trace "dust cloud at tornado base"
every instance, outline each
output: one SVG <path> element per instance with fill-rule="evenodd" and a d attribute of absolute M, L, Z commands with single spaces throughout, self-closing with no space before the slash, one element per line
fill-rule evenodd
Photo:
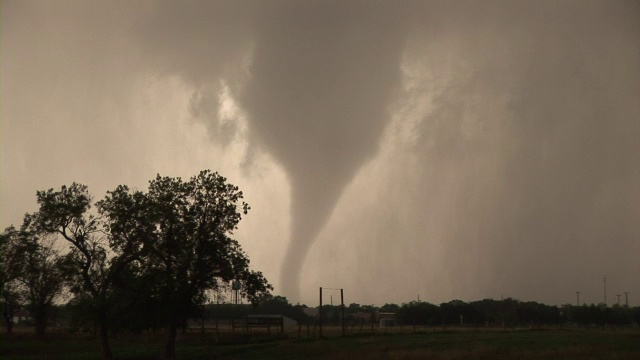
<path fill-rule="evenodd" d="M 107 43 L 133 62 L 120 63 L 121 77 L 112 83 L 113 89 L 132 88 L 125 75 L 143 73 L 162 79 L 175 79 L 187 97 L 187 115 L 207 127 L 208 140 L 220 147 L 215 159 L 222 159 L 239 144 L 245 147 L 236 171 L 244 189 L 258 183 L 267 194 L 270 186 L 260 179 L 260 168 L 274 168 L 287 178 L 289 194 L 263 195 L 285 212 L 269 211 L 269 204 L 259 204 L 266 212 L 253 212 L 250 217 L 289 217 L 290 233 L 277 233 L 286 238 L 272 255 L 278 260 L 269 264 L 257 254 L 249 254 L 284 296 L 295 302 L 316 303 L 317 286 L 345 287 L 351 303 L 405 302 L 420 297 L 431 302 L 505 296 L 555 303 L 570 302 L 575 291 L 594 294 L 584 301 L 599 303 L 601 278 L 606 274 L 617 291 L 632 291 L 640 265 L 635 255 L 640 251 L 640 186 L 640 138 L 639 5 L 634 2 L 402 2 L 240 2 L 158 2 L 151 5 L 127 4 L 106 13 L 121 25 L 122 38 L 113 38 Z M 271 220 L 263 219 L 240 231 L 243 243 L 275 241 L 261 237 Z M 80 6 L 74 18 L 97 16 Z M 233 110 L 225 117 L 219 106 L 233 102 Z M 90 39 L 74 46 L 103 48 Z M 83 21 L 78 27 L 92 26 L 91 21 Z M 99 70 L 114 69 L 109 63 Z M 108 62 L 117 57 L 107 53 Z"/>

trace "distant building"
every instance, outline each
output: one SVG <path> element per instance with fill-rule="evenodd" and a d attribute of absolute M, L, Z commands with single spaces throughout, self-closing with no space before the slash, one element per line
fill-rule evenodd
<path fill-rule="evenodd" d="M 252 328 L 265 328 L 269 331 L 273 330 L 284 334 L 284 330 L 290 328 L 295 328 L 297 325 L 297 321 L 286 316 L 278 314 L 250 314 L 245 316 L 243 327 L 245 327 L 248 331 Z"/>
<path fill-rule="evenodd" d="M 378 312 L 376 315 L 377 319 L 379 323 L 379 326 L 383 328 L 396 326 L 396 313 L 382 312 Z"/>

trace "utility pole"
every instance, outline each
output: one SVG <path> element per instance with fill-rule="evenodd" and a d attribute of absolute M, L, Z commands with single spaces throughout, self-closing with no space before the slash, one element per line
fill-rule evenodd
<path fill-rule="evenodd" d="M 620 298 L 621 294 L 617 294 L 616 297 L 617 295 L 617 304 L 620 305 Z"/>
<path fill-rule="evenodd" d="M 604 304 L 606 307 L 607 303 L 607 294 L 606 279 L 606 275 L 604 278 Z"/>
<path fill-rule="evenodd" d="M 577 305 L 575 306 L 580 306 L 580 296 L 579 296 L 581 292 L 579 291 L 576 292 L 577 298 Z"/>
<path fill-rule="evenodd" d="M 624 292 L 625 296 L 625 307 L 629 308 L 628 307 L 628 296 L 629 292 Z"/>
<path fill-rule="evenodd" d="M 342 288 L 340 289 L 341 307 L 341 315 L 342 335 L 344 336 L 346 335 L 345 318 L 345 312 L 344 297 L 344 293 Z"/>
<path fill-rule="evenodd" d="M 319 312 L 318 310 L 319 318 L 318 316 L 319 322 L 319 337 L 322 338 L 322 287 L 320 287 L 319 290 Z"/>

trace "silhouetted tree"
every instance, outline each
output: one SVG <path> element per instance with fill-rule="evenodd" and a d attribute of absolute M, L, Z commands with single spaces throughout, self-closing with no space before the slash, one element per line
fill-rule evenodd
<path fill-rule="evenodd" d="M 2 289 L 2 309 L 4 322 L 8 333 L 12 332 L 14 324 L 13 318 L 21 306 L 23 301 L 20 290 L 20 285 L 17 278 L 20 276 L 23 258 L 19 251 L 19 231 L 13 225 L 6 228 L 0 236 L 0 278 Z"/>
<path fill-rule="evenodd" d="M 60 284 L 45 276 L 57 277 L 61 273 L 74 296 L 71 308 L 78 309 L 90 319 L 98 332 L 103 359 L 113 359 L 109 343 L 109 326 L 141 330 L 162 320 L 166 325 L 167 337 L 164 349 L 164 358 L 174 359 L 177 327 L 184 325 L 189 317 L 201 311 L 208 292 L 226 287 L 232 281 L 240 282 L 242 295 L 255 304 L 272 289 L 261 273 L 249 270 L 249 260 L 237 241 L 229 237 L 250 207 L 242 201 L 243 193 L 217 173 L 204 171 L 184 183 L 180 178 L 158 177 L 151 181 L 148 192 L 133 191 L 125 186 L 119 186 L 96 204 L 97 212 L 92 212 L 92 199 L 85 185 L 77 184 L 36 192 L 39 211 L 24 218 L 29 231 L 19 232 L 12 227 L 5 230 L 1 238 L 2 254 L 2 278 L 5 318 L 12 318 L 13 294 L 20 294 L 12 288 L 21 270 L 26 284 L 34 289 L 29 295 L 35 309 L 48 309 L 57 292 L 50 288 L 44 297 L 45 284 Z M 65 239 L 70 249 L 60 260 L 60 272 L 53 266 L 57 253 L 36 238 L 52 233 Z M 21 242 L 28 256 L 17 256 L 15 251 L 4 251 Z M 128 326 L 115 320 L 114 314 L 128 315 Z M 20 268 L 16 259 L 24 259 Z M 38 328 L 45 329 L 43 321 Z"/>
<path fill-rule="evenodd" d="M 289 303 L 286 297 L 280 296 L 268 296 L 263 299 L 261 299 L 258 307 L 255 308 L 250 312 L 258 314 L 278 314 L 286 316 L 297 321 L 302 321 L 307 319 L 307 316 L 304 312 L 302 306 L 296 305 L 295 306 Z"/>
<path fill-rule="evenodd" d="M 128 189 L 121 187 L 112 192 L 101 202 L 98 207 L 102 216 L 98 217 L 91 213 L 92 199 L 85 185 L 74 183 L 70 186 L 62 186 L 59 191 L 50 190 L 37 192 L 37 201 L 40 207 L 38 212 L 33 215 L 30 220 L 35 228 L 42 233 L 58 234 L 69 243 L 69 252 L 64 256 L 62 264 L 66 279 L 72 293 L 90 300 L 89 304 L 93 322 L 97 326 L 103 360 L 113 358 L 109 342 L 108 331 L 113 285 L 117 278 L 131 263 L 139 258 L 143 246 L 140 237 L 112 235 L 103 221 L 109 214 L 111 204 L 119 200 L 118 195 Z M 135 198 L 133 202 L 127 204 L 132 221 L 140 207 Z"/>
<path fill-rule="evenodd" d="M 398 309 L 397 317 L 401 323 L 405 324 L 428 325 L 436 324 L 442 321 L 441 311 L 439 307 L 430 303 L 422 301 L 412 301 L 412 302 L 404 304 Z"/>
<path fill-rule="evenodd" d="M 144 255 L 140 262 L 140 271 L 151 279 L 151 295 L 159 301 L 161 312 L 157 315 L 166 321 L 167 335 L 163 355 L 165 359 L 175 359 L 175 342 L 178 328 L 184 325 L 189 316 L 195 315 L 206 299 L 208 290 L 215 290 L 233 280 L 242 282 L 242 293 L 252 301 L 256 301 L 271 288 L 261 273 L 249 270 L 249 260 L 237 241 L 228 236 L 235 229 L 243 214 L 247 213 L 249 206 L 242 201 L 243 193 L 236 187 L 226 183 L 226 179 L 218 174 L 210 171 L 204 171 L 187 181 L 176 178 L 158 176 L 150 182 L 148 193 L 130 192 L 124 188 L 116 195 L 123 204 L 136 202 L 135 197 L 139 198 L 144 210 L 136 214 L 132 223 L 130 210 L 125 207 L 115 209 L 102 205 L 103 209 L 109 209 L 110 232 L 118 238 L 138 238 L 145 243 Z"/>
<path fill-rule="evenodd" d="M 0 237 L 0 244 L 2 256 L 3 314 L 7 327 L 8 332 L 12 332 L 13 318 L 18 309 L 27 309 L 34 320 L 36 333 L 40 335 L 44 334 L 53 305 L 54 300 L 63 292 L 63 281 L 58 254 L 53 245 L 53 239 L 42 239 L 32 228 L 29 221 L 31 217 L 27 215 L 21 228 L 17 230 L 13 225 L 7 228 Z"/>
<path fill-rule="evenodd" d="M 379 308 L 380 312 L 384 312 L 395 313 L 400 309 L 400 306 L 396 304 L 392 304 L 386 303 L 384 305 Z"/>
<path fill-rule="evenodd" d="M 43 336 L 53 309 L 54 301 L 62 295 L 64 279 L 61 264 L 61 258 L 58 252 L 54 247 L 54 238 L 39 235 L 29 224 L 30 216 L 27 216 L 19 234 L 20 242 L 18 246 L 18 251 L 22 259 L 18 280 L 23 285 L 22 290 L 26 306 L 34 320 L 36 333 Z"/>

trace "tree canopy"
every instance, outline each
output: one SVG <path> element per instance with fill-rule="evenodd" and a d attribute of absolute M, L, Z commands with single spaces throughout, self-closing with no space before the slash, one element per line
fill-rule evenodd
<path fill-rule="evenodd" d="M 130 231 L 145 239 L 146 244 L 140 272 L 155 279 L 149 293 L 162 304 L 157 308 L 165 310 L 160 314 L 167 323 L 167 341 L 165 347 L 165 358 L 175 357 L 174 347 L 177 328 L 204 303 L 208 290 L 216 290 L 232 281 L 241 281 L 243 294 L 252 301 L 257 301 L 260 295 L 268 291 L 270 287 L 261 273 L 249 270 L 249 260 L 237 241 L 229 237 L 243 216 L 249 209 L 248 203 L 242 202 L 243 194 L 237 187 L 227 183 L 224 177 L 209 171 L 204 171 L 187 181 L 176 178 L 158 176 L 150 182 L 149 191 L 145 194 L 123 189 L 117 193 L 110 193 L 110 199 L 114 199 L 108 206 L 102 205 L 104 211 L 109 213 L 112 234 L 127 237 Z M 141 211 L 131 220 L 128 215 L 128 204 L 141 204 Z"/>
<path fill-rule="evenodd" d="M 28 279 L 32 285 L 47 283 L 46 275 L 56 275 L 74 297 L 75 309 L 82 309 L 98 331 L 103 359 L 112 359 L 112 355 L 108 339 L 110 327 L 121 325 L 115 319 L 115 314 L 126 312 L 132 316 L 134 327 L 141 328 L 163 324 L 167 330 L 164 358 L 175 358 L 176 329 L 185 325 L 188 318 L 197 314 L 208 299 L 208 294 L 226 287 L 233 281 L 240 283 L 242 294 L 254 303 L 266 298 L 272 288 L 261 273 L 250 269 L 248 256 L 231 236 L 242 218 L 251 208 L 243 201 L 243 193 L 218 173 L 206 170 L 185 181 L 180 178 L 158 176 L 149 182 L 148 191 L 144 192 L 121 185 L 108 192 L 102 200 L 94 202 L 86 185 L 74 183 L 69 186 L 37 192 L 38 211 L 25 216 L 25 224 L 20 232 L 11 225 L 0 237 L 2 252 L 2 293 L 5 304 L 5 319 L 13 309 L 11 299 L 20 294 L 12 288 L 16 278 Z M 67 244 L 66 252 L 62 257 L 51 248 L 44 246 L 43 239 L 55 235 Z M 19 250 L 29 254 L 20 262 Z M 50 295 L 45 302 L 52 303 Z"/>

